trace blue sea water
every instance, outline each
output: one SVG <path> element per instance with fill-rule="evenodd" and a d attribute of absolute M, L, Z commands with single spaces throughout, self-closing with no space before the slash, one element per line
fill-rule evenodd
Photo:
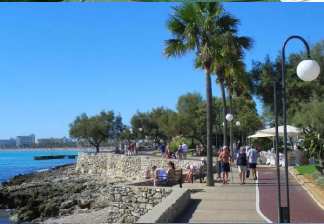
<path fill-rule="evenodd" d="M 33 160 L 34 156 L 62 155 L 76 155 L 80 152 L 75 149 L 57 150 L 49 149 L 25 149 L 23 150 L 0 150 L 0 183 L 6 181 L 15 176 L 21 174 L 25 174 L 44 170 L 53 168 L 60 165 L 71 164 L 76 162 L 76 159 L 64 159 L 42 160 Z"/>
<path fill-rule="evenodd" d="M 11 178 L 15 176 L 20 174 L 24 174 L 46 170 L 53 168 L 57 166 L 68 164 L 72 164 L 76 162 L 76 159 L 65 159 L 43 160 L 34 160 L 35 156 L 61 155 L 78 155 L 79 150 L 73 149 L 61 149 L 57 150 L 51 149 L 26 149 L 22 150 L 0 150 L 0 182 L 7 181 Z M 0 210 L 0 224 L 9 224 L 11 223 L 8 217 L 9 214 L 3 210 Z"/>

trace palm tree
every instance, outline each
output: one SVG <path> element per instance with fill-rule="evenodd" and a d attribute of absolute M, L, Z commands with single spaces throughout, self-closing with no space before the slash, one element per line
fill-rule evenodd
<path fill-rule="evenodd" d="M 242 90 L 249 91 L 249 83 L 247 75 L 245 71 L 245 65 L 243 61 L 244 51 L 250 49 L 252 46 L 252 41 L 249 37 L 241 36 L 236 36 L 235 33 L 227 33 L 225 38 L 226 42 L 224 52 L 225 60 L 223 60 L 225 69 L 224 74 L 225 83 L 227 87 L 229 99 L 229 112 L 233 115 L 232 100 L 234 91 L 237 93 Z M 230 124 L 230 146 L 232 153 L 234 152 L 233 148 L 233 144 L 232 121 Z"/>
<path fill-rule="evenodd" d="M 242 78 L 241 74 L 242 68 L 244 71 L 244 63 L 241 61 L 243 56 L 243 50 L 251 48 L 252 44 L 252 40 L 248 37 L 242 36 L 237 36 L 237 28 L 238 20 L 233 19 L 235 22 L 228 31 L 223 34 L 221 40 L 221 47 L 215 55 L 213 63 L 213 68 L 217 76 L 217 82 L 219 83 L 222 95 L 223 107 L 223 118 L 224 122 L 223 131 L 223 141 L 224 145 L 227 145 L 227 125 L 226 116 L 227 112 L 226 97 L 226 93 L 225 86 L 228 90 L 229 100 L 229 111 L 232 115 L 232 100 L 233 86 L 235 77 L 240 77 Z M 243 89 L 246 87 L 242 87 L 247 83 L 245 81 L 241 83 L 244 79 L 240 79 L 236 83 L 239 88 Z M 230 123 L 230 145 L 232 149 L 232 127 Z M 240 74 L 235 72 L 240 71 Z"/>
<path fill-rule="evenodd" d="M 193 3 L 189 2 L 173 8 L 174 10 L 167 23 L 168 28 L 174 37 L 166 41 L 166 46 L 164 52 L 167 57 L 176 56 L 181 56 L 191 51 L 195 51 L 196 66 L 205 70 L 207 106 L 207 186 L 213 186 L 214 184 L 212 169 L 212 156 L 213 154 L 211 145 L 212 123 L 212 88 L 211 81 L 212 65 L 215 51 L 213 47 L 217 46 L 218 38 L 234 24 L 236 23 L 236 20 L 229 16 L 223 9 L 220 3 L 216 2 L 204 2 L 206 3 L 197 2 Z"/>

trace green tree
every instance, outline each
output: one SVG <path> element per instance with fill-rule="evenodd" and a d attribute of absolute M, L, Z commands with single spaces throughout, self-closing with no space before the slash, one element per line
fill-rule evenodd
<path fill-rule="evenodd" d="M 174 111 L 173 110 L 161 107 L 158 107 L 153 109 L 150 113 L 150 117 L 152 121 L 158 125 L 158 127 L 160 135 L 160 139 L 162 139 L 166 141 L 170 141 L 172 137 L 178 134 L 178 128 L 177 124 L 178 118 L 178 114 Z"/>
<path fill-rule="evenodd" d="M 116 126 L 120 125 L 121 120 L 120 115 L 116 117 L 113 111 L 108 111 L 106 112 L 104 111 L 99 114 L 91 117 L 88 117 L 85 113 L 77 117 L 70 126 L 70 136 L 80 141 L 84 141 L 96 148 L 96 152 L 99 153 L 101 144 L 108 140 L 109 138 L 116 137 L 121 133 L 116 130 Z"/>
<path fill-rule="evenodd" d="M 210 186 L 214 185 L 212 170 L 212 149 L 211 145 L 212 125 L 212 91 L 211 80 L 212 66 L 214 55 L 213 49 L 217 43 L 219 35 L 220 35 L 230 28 L 233 22 L 233 19 L 225 13 L 220 3 L 216 2 L 191 2 L 174 7 L 173 13 L 167 23 L 168 28 L 174 37 L 166 41 L 166 45 L 164 53 L 167 57 L 176 56 L 182 56 L 190 51 L 194 51 L 196 57 L 197 65 L 205 71 L 207 104 L 206 103 L 207 117 L 207 185 Z"/>
<path fill-rule="evenodd" d="M 324 167 L 324 115 L 324 101 L 314 100 L 308 103 L 300 104 L 299 112 L 296 112 L 292 120 L 294 124 L 304 129 L 305 135 L 305 147 L 309 156 L 313 156 L 319 160 L 321 167 Z"/>
<path fill-rule="evenodd" d="M 180 96 L 177 103 L 178 119 L 177 123 L 178 129 L 178 134 L 190 139 L 192 144 L 196 141 L 206 146 L 206 103 L 202 97 L 199 93 L 187 93 L 187 94 Z"/>
<path fill-rule="evenodd" d="M 318 99 L 322 99 L 324 96 L 324 75 L 320 76 L 315 80 L 311 82 L 305 82 L 299 79 L 296 74 L 296 69 L 299 62 L 306 58 L 305 52 L 301 52 L 296 54 L 289 54 L 286 66 L 286 75 L 288 107 L 288 120 L 290 122 L 296 112 L 298 112 L 302 104 L 310 102 L 313 98 Z M 254 62 L 249 75 L 250 75 L 253 81 L 254 90 L 254 94 L 258 96 L 263 102 L 265 107 L 273 113 L 273 83 L 272 76 L 277 77 L 280 83 L 281 66 L 280 65 L 280 54 L 273 62 L 268 56 L 267 56 L 263 62 Z M 321 71 L 324 71 L 324 39 L 316 44 L 311 49 L 311 57 L 320 64 Z M 277 91 L 278 109 L 279 114 L 282 114 L 282 106 L 280 91 Z"/>

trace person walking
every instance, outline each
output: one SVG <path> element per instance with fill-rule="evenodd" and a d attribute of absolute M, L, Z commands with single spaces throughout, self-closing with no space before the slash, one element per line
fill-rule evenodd
<path fill-rule="evenodd" d="M 161 143 L 159 146 L 160 151 L 161 153 L 161 157 L 165 157 L 165 151 L 166 147 L 164 143 Z"/>
<path fill-rule="evenodd" d="M 245 184 L 245 178 L 247 167 L 247 158 L 246 154 L 245 149 L 244 147 L 240 147 L 240 150 L 237 156 L 237 160 L 236 163 L 238 167 L 238 170 L 241 184 Z"/>
<path fill-rule="evenodd" d="M 248 150 L 247 155 L 249 166 L 250 170 L 251 168 L 253 178 L 255 179 L 253 180 L 257 180 L 256 170 L 257 164 L 257 150 L 254 148 L 252 147 Z"/>
<path fill-rule="evenodd" d="M 223 184 L 228 184 L 228 175 L 230 171 L 230 159 L 231 161 L 230 151 L 228 147 L 224 145 L 223 150 L 220 155 L 221 162 L 221 168 L 223 180 Z"/>
<path fill-rule="evenodd" d="M 184 142 L 181 146 L 182 150 L 182 155 L 183 159 L 186 159 L 188 150 L 188 145 L 185 143 Z"/>
<path fill-rule="evenodd" d="M 182 159 L 182 153 L 183 155 L 182 149 L 182 145 L 180 144 L 177 151 L 177 157 L 179 160 Z"/>
<path fill-rule="evenodd" d="M 222 165 L 221 165 L 222 163 L 221 154 L 223 150 L 223 148 L 221 147 L 216 154 L 217 158 L 217 177 L 216 181 L 217 181 L 221 182 L 222 180 L 221 174 L 222 172 Z"/>

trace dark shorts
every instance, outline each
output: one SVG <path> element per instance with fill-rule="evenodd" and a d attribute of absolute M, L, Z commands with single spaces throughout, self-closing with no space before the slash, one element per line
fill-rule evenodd
<path fill-rule="evenodd" d="M 230 165 L 231 164 L 222 162 L 221 167 L 221 171 L 224 172 L 230 172 Z"/>
<path fill-rule="evenodd" d="M 249 168 L 254 169 L 256 169 L 257 164 L 255 163 L 249 163 Z"/>

